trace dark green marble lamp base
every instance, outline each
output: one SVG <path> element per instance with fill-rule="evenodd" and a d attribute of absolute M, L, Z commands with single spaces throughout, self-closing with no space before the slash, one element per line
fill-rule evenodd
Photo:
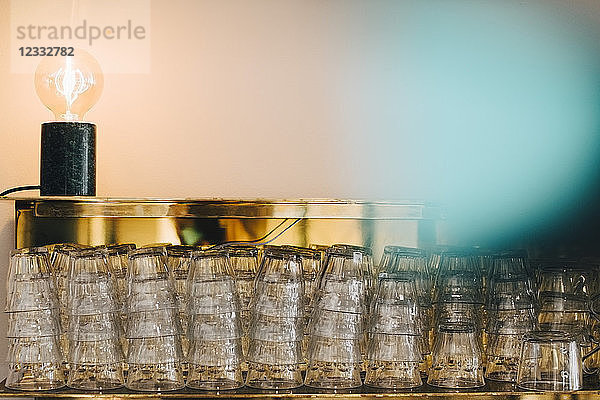
<path fill-rule="evenodd" d="M 42 124 L 41 139 L 40 190 L 41 196 L 96 196 L 96 125 L 86 122 L 48 122 Z"/>

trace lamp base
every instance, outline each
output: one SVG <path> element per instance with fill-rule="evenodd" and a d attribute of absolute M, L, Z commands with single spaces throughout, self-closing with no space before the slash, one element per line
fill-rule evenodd
<path fill-rule="evenodd" d="M 48 122 L 42 124 L 41 135 L 40 194 L 44 196 L 96 196 L 96 125 L 86 122 Z"/>

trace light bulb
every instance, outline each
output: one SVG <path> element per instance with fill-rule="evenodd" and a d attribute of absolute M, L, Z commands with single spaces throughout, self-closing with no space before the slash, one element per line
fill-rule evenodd
<path fill-rule="evenodd" d="M 52 111 L 57 121 L 82 121 L 89 110 L 93 107 L 100 97 L 103 86 L 103 75 L 99 64 L 93 56 L 81 49 L 75 49 L 73 56 L 45 56 L 36 69 L 34 82 L 37 94 L 46 107 Z"/>

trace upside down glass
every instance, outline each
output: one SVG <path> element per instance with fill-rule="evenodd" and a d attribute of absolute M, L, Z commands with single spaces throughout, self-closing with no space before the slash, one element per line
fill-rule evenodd
<path fill-rule="evenodd" d="M 314 305 L 314 311 L 310 325 L 310 339 L 308 347 L 308 364 L 304 384 L 315 388 L 344 389 L 359 387 L 362 383 L 360 375 L 362 367 L 365 336 L 364 314 L 368 307 L 367 283 L 369 270 L 373 266 L 369 261 L 365 262 L 365 257 L 370 258 L 370 253 L 359 247 L 335 245 L 326 251 L 326 264 Z"/>
<path fill-rule="evenodd" d="M 289 249 L 267 246 L 255 282 L 255 292 L 252 304 L 252 314 L 249 335 L 249 346 L 247 359 L 248 369 L 246 384 L 251 387 L 266 389 L 291 389 L 302 385 L 301 365 L 303 361 L 302 352 L 302 344 L 304 320 L 304 280 L 302 267 L 299 256 Z"/>
<path fill-rule="evenodd" d="M 242 371 L 242 338 L 243 334 L 240 323 L 240 308 L 233 273 L 225 250 L 208 250 L 206 251 L 196 251 L 192 254 L 187 284 L 188 290 L 188 307 L 187 312 L 189 320 L 188 335 L 190 350 L 188 357 L 189 371 L 187 386 L 195 389 L 212 390 L 234 389 L 243 386 Z M 208 293 L 224 295 L 207 301 L 203 301 Z M 223 291 L 224 287 L 229 288 L 227 292 Z"/>
<path fill-rule="evenodd" d="M 128 369 L 126 385 L 129 389 L 144 391 L 166 391 L 184 388 L 183 360 L 179 311 L 172 276 L 166 264 L 166 249 L 160 246 L 132 250 L 129 254 L 128 282 L 129 294 L 127 300 L 128 321 L 127 325 L 128 347 L 127 361 Z M 150 320 L 143 322 L 144 318 L 150 316 Z M 134 326 L 134 319 L 138 325 Z"/>
<path fill-rule="evenodd" d="M 244 357 L 247 355 L 248 347 L 248 335 L 250 324 L 251 311 L 250 306 L 253 298 L 254 288 L 254 282 L 258 268 L 258 250 L 256 246 L 241 244 L 235 244 L 226 247 L 225 250 L 235 278 L 236 288 L 240 305 L 240 320 L 244 335 L 242 339 L 242 349 Z"/>
<path fill-rule="evenodd" d="M 451 388 L 472 388 L 484 386 L 483 363 L 483 353 L 478 332 L 473 324 L 461 323 L 440 325 L 434 341 L 432 356 L 432 365 L 430 369 L 427 383 L 432 386 Z"/>
<path fill-rule="evenodd" d="M 572 391 L 581 389 L 583 376 L 580 350 L 575 335 L 559 331 L 535 331 L 525 336 L 518 370 L 517 385 L 523 389 L 539 391 Z"/>
<path fill-rule="evenodd" d="M 120 312 L 121 308 L 116 291 L 115 277 L 109 269 L 106 250 L 93 248 L 71 252 L 67 284 L 69 293 L 67 308 L 69 323 L 67 334 L 69 345 L 68 361 L 70 366 L 67 384 L 71 388 L 86 390 L 106 390 L 118 388 L 124 385 L 123 357 L 120 339 L 122 335 Z"/>
<path fill-rule="evenodd" d="M 368 363 L 365 380 L 365 385 L 382 388 L 400 389 L 405 388 L 414 388 L 422 385 L 422 381 L 419 366 L 422 361 L 421 347 L 422 335 L 392 334 L 371 334 L 368 354 Z"/>
<path fill-rule="evenodd" d="M 5 385 L 9 388 L 19 390 L 50 390 L 65 386 L 65 374 L 60 346 L 60 326 L 58 321 L 59 315 L 54 282 L 50 274 L 51 270 L 48 249 L 41 247 L 15 250 L 11 252 L 6 285 L 7 285 L 6 311 L 9 319 L 8 329 L 9 345 L 7 358 L 8 366 L 8 373 Z"/>

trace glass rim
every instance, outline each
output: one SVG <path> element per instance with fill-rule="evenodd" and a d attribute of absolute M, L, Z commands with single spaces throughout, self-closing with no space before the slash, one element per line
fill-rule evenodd
<path fill-rule="evenodd" d="M 11 257 L 16 256 L 24 256 L 45 255 L 49 255 L 50 253 L 47 247 L 43 246 L 39 246 L 35 247 L 28 247 L 11 250 L 10 255 Z"/>
<path fill-rule="evenodd" d="M 477 257 L 477 249 L 473 248 L 453 247 L 441 251 L 439 254 L 443 257 L 458 258 L 472 258 Z"/>
<path fill-rule="evenodd" d="M 408 255 L 416 257 L 420 257 L 424 258 L 428 255 L 424 249 L 408 247 L 392 245 L 388 245 L 384 247 L 384 254 L 389 254 Z"/>
<path fill-rule="evenodd" d="M 555 299 L 553 300 L 560 299 L 566 301 L 574 302 L 579 303 L 588 303 L 590 299 L 589 300 L 590 294 L 582 295 L 575 295 L 571 293 L 565 293 L 550 291 L 540 291 L 538 294 L 538 303 L 544 303 L 548 299 Z"/>
<path fill-rule="evenodd" d="M 578 272 L 593 273 L 597 272 L 599 266 L 594 264 L 573 260 L 553 260 L 545 263 L 539 267 L 540 272 L 562 272 L 566 273 L 571 272 Z"/>
<path fill-rule="evenodd" d="M 137 247 L 134 243 L 122 243 L 120 244 L 115 244 L 106 246 L 106 252 L 110 255 L 126 255 Z"/>
<path fill-rule="evenodd" d="M 534 330 L 524 335 L 523 340 L 527 342 L 533 343 L 542 342 L 571 342 L 576 341 L 577 333 L 557 330 L 547 330 L 543 331 L 539 330 Z"/>
<path fill-rule="evenodd" d="M 51 245 L 53 246 L 51 250 L 52 253 L 57 252 L 55 253 L 67 254 L 71 251 L 86 248 L 90 247 L 89 246 L 76 243 L 58 243 L 60 244 Z"/>
<path fill-rule="evenodd" d="M 195 260 L 203 258 L 216 258 L 227 257 L 227 252 L 224 248 L 205 249 L 207 250 L 196 249 L 192 251 L 190 255 L 191 259 Z"/>
<path fill-rule="evenodd" d="M 504 250 L 498 251 L 492 254 L 493 259 L 527 259 L 528 257 L 527 251 L 524 249 L 511 249 L 507 250 Z"/>
<path fill-rule="evenodd" d="M 448 322 L 439 324 L 438 328 L 438 332 L 449 333 L 477 333 L 476 322 L 471 323 L 467 322 Z"/>
<path fill-rule="evenodd" d="M 347 244 L 337 243 L 332 245 L 325 251 L 327 252 L 331 250 L 332 251 L 343 249 L 344 250 L 349 250 L 351 253 L 358 252 L 362 253 L 363 255 L 372 256 L 372 250 L 370 247 Z"/>
<path fill-rule="evenodd" d="M 300 246 L 290 245 L 281 245 L 283 246 L 279 246 L 284 249 L 288 249 L 296 253 L 303 258 L 310 258 L 321 259 L 321 255 L 319 250 L 312 249 Z"/>
<path fill-rule="evenodd" d="M 390 282 L 388 281 L 407 282 L 414 282 L 418 274 L 413 271 L 399 271 L 395 272 L 382 272 L 378 274 L 377 279 L 379 281 L 385 281 Z"/>
<path fill-rule="evenodd" d="M 245 243 L 232 243 L 224 247 L 224 250 L 227 252 L 228 256 L 241 257 L 258 257 L 258 247 L 254 245 Z"/>
<path fill-rule="evenodd" d="M 142 257 L 155 256 L 166 256 L 166 246 L 153 246 L 151 247 L 143 247 L 134 249 L 128 252 L 128 258 L 133 259 Z"/>
<path fill-rule="evenodd" d="M 107 255 L 106 249 L 101 247 L 95 247 L 91 248 L 81 249 L 70 251 L 69 254 L 72 258 L 97 258 L 95 257 L 105 258 Z"/>
<path fill-rule="evenodd" d="M 265 245 L 263 248 L 263 257 L 262 261 L 264 261 L 267 257 L 283 259 L 293 259 L 300 263 L 300 256 L 295 252 L 290 249 L 285 248 L 281 246 L 273 245 Z"/>
<path fill-rule="evenodd" d="M 187 258 L 190 257 L 193 252 L 198 249 L 196 246 L 186 245 L 171 245 L 166 247 L 166 252 L 168 257 L 183 257 Z"/>

